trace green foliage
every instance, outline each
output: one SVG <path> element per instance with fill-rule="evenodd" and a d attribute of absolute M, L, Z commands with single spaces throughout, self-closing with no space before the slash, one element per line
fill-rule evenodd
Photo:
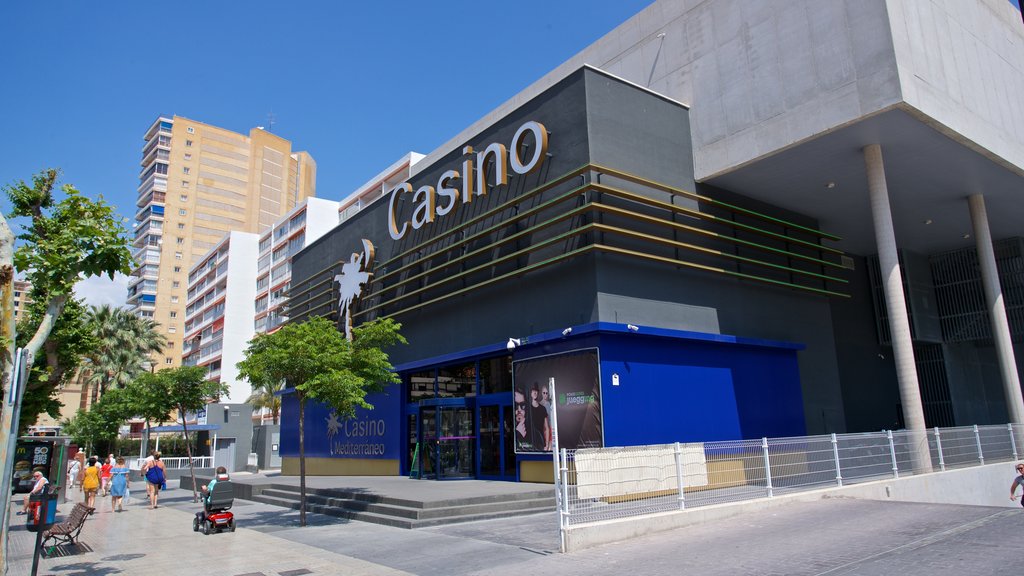
<path fill-rule="evenodd" d="M 79 307 L 72 297 L 74 284 L 82 277 L 129 272 L 132 259 L 128 246 L 126 230 L 114 209 L 101 198 L 94 200 L 85 197 L 70 184 L 61 188 L 64 197 L 58 200 L 53 191 L 60 171 L 49 168 L 35 175 L 30 185 L 23 181 L 3 186 L 2 190 L 12 202 L 8 218 L 29 218 L 28 223 L 12 222 L 13 228 L 20 226 L 19 245 L 14 254 L 14 266 L 31 282 L 35 309 L 28 320 L 19 324 L 20 340 L 31 345 L 36 356 L 20 419 L 23 426 L 35 422 L 40 411 L 54 412 L 59 407 L 54 397 L 57 389 L 74 370 L 88 338 L 82 333 L 80 309 L 65 318 L 65 309 Z"/>
<path fill-rule="evenodd" d="M 14 256 L 16 269 L 25 273 L 33 288 L 48 296 L 44 301 L 57 296 L 69 296 L 80 275 L 89 276 L 107 275 L 112 278 L 115 272 L 129 273 L 132 260 L 126 241 L 126 230 L 116 212 L 101 197 L 95 200 L 84 197 L 74 186 L 67 184 L 61 187 L 65 197 L 58 202 L 52 191 L 60 173 L 55 169 L 48 169 L 34 176 L 32 186 L 22 181 L 3 187 L 13 206 L 8 218 L 27 217 L 31 219 L 18 237 L 21 243 Z"/>
<path fill-rule="evenodd" d="M 206 380 L 207 368 L 200 366 L 183 366 L 177 368 L 165 369 L 155 373 L 144 373 L 126 388 L 120 391 L 114 390 L 107 393 L 104 398 L 115 392 L 121 392 L 115 396 L 127 398 L 127 410 L 132 415 L 142 417 L 150 421 L 162 422 L 168 420 L 172 411 L 176 410 L 181 413 L 188 411 L 197 411 L 228 391 L 228 385 Z"/>
<path fill-rule="evenodd" d="M 252 393 L 245 402 L 257 409 L 266 409 L 270 410 L 274 424 L 278 423 L 281 406 L 281 399 L 276 393 L 280 387 L 278 383 L 270 382 L 264 382 L 259 385 L 252 385 Z"/>
<path fill-rule="evenodd" d="M 81 361 L 81 357 L 94 347 L 95 342 L 84 323 L 85 308 L 79 300 L 69 299 L 65 305 L 62 314 L 58 317 L 46 342 L 36 355 L 29 376 L 23 402 L 19 427 L 22 434 L 38 420 L 39 414 L 46 413 L 55 418 L 59 418 L 61 405 L 57 397 L 59 391 L 73 376 Z M 26 316 L 17 324 L 17 346 L 24 346 L 33 335 L 45 310 L 45 304 L 34 300 L 27 310 Z"/>
<path fill-rule="evenodd" d="M 259 335 L 251 341 L 245 353 L 245 359 L 238 364 L 239 376 L 249 381 L 254 387 L 274 389 L 285 381 L 296 390 L 302 400 L 310 398 L 323 402 L 335 410 L 339 417 L 353 417 L 357 408 L 373 409 L 365 400 L 366 393 L 382 390 L 385 385 L 400 382 L 384 349 L 406 341 L 399 333 L 401 325 L 390 319 L 382 319 L 362 324 L 353 330 L 353 339 L 350 343 L 329 320 L 318 317 L 299 324 L 287 324 L 275 333 Z"/>
<path fill-rule="evenodd" d="M 90 307 L 85 316 L 87 327 L 96 344 L 85 356 L 86 381 L 92 388 L 92 399 L 94 403 L 107 389 L 124 387 L 147 369 L 151 354 L 161 351 L 166 344 L 166 340 L 157 330 L 157 325 L 153 320 L 141 318 L 124 309 L 106 305 Z"/>

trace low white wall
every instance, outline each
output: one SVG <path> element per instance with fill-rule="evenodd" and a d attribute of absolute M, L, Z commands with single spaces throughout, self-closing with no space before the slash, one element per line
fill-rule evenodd
<path fill-rule="evenodd" d="M 566 532 L 566 551 L 572 551 L 711 521 L 797 502 L 839 497 L 911 502 L 1010 507 L 1021 505 L 1009 499 L 1009 487 L 1016 475 L 1013 462 L 1002 462 L 997 464 L 876 481 L 849 486 L 822 489 L 778 496 L 771 498 L 717 505 L 639 517 L 607 521 L 571 527 Z"/>

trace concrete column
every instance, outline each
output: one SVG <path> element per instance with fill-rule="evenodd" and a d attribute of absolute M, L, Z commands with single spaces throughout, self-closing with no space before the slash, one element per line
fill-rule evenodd
<path fill-rule="evenodd" d="M 969 196 L 968 200 L 979 263 L 993 337 L 1002 374 L 1008 414 L 1011 422 L 1018 424 L 1024 423 L 1024 404 L 1008 322 L 1006 315 L 987 216 L 987 212 L 983 195 L 975 194 Z"/>
<path fill-rule="evenodd" d="M 884 168 L 880 144 L 872 144 L 863 149 L 866 167 L 871 208 L 889 321 L 890 333 L 894 354 L 904 419 L 911 434 L 911 455 L 914 472 L 932 471 L 926 430 L 906 304 Z"/>

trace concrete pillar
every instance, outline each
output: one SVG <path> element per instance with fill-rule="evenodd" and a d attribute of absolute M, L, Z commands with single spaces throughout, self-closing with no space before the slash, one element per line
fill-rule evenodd
<path fill-rule="evenodd" d="M 987 212 L 983 195 L 976 194 L 969 196 L 968 200 L 979 263 L 993 337 L 1002 374 L 1004 390 L 1009 418 L 1012 423 L 1020 424 L 1024 423 L 1024 404 L 1008 322 L 1006 315 L 987 216 Z"/>
<path fill-rule="evenodd" d="M 884 168 L 880 144 L 872 144 L 863 149 L 867 174 L 870 202 L 889 321 L 890 334 L 893 347 L 903 413 L 907 428 L 911 433 L 911 455 L 912 463 L 915 473 L 932 471 L 926 430 L 906 304 Z"/>

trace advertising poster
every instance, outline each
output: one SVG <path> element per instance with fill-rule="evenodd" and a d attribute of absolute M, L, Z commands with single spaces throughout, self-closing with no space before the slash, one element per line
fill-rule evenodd
<path fill-rule="evenodd" d="M 603 435 L 601 419 L 600 388 L 598 354 L 596 348 L 513 362 L 515 441 L 515 453 L 549 453 L 552 448 L 552 410 L 557 410 L 559 448 L 573 449 L 603 447 Z M 554 378 L 556 398 L 552 399 L 548 387 L 550 378 Z"/>
<path fill-rule="evenodd" d="M 13 492 L 30 492 L 33 486 L 32 475 L 35 470 L 41 471 L 45 477 L 49 475 L 51 457 L 53 451 L 51 442 L 43 442 L 23 441 L 19 440 L 16 446 L 12 486 Z"/>

